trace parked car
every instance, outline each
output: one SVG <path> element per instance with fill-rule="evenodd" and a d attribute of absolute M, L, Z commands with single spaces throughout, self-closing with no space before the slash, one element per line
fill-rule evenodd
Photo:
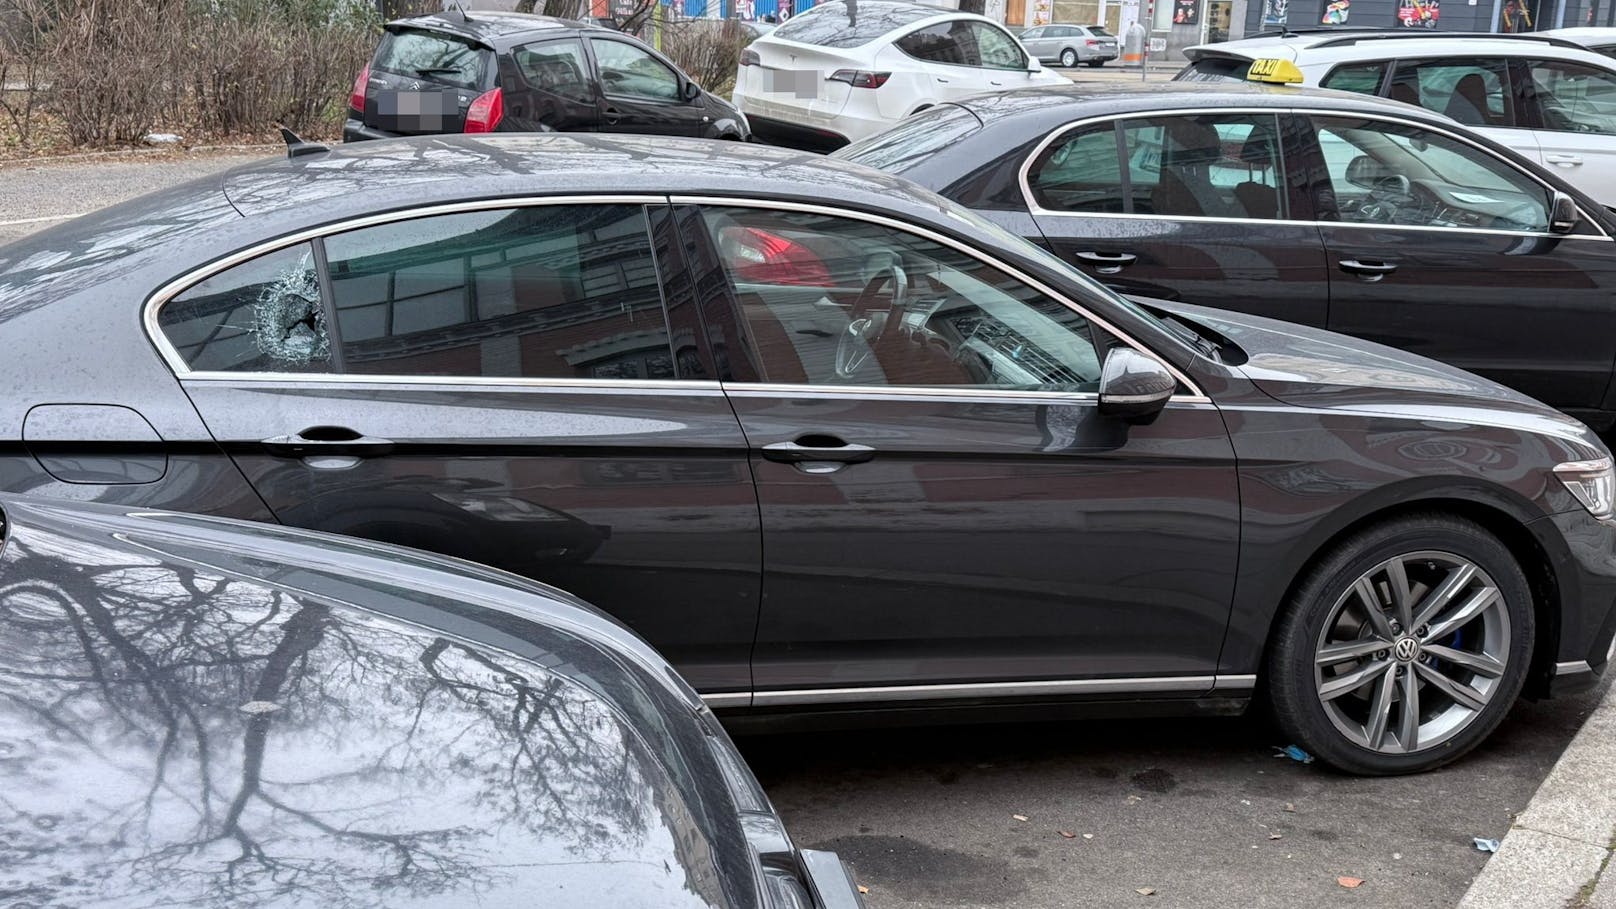
<path fill-rule="evenodd" d="M 24 498 L 0 497 L 0 743 L 8 786 L 0 826 L 7 891 L 31 905 L 139 906 L 222 905 L 250 907 L 507 905 L 854 909 L 860 899 L 835 854 L 798 849 L 710 710 L 652 649 L 617 622 L 565 593 L 474 565 L 379 544 L 219 518 Z"/>
<path fill-rule="evenodd" d="M 1119 56 L 1118 39 L 1099 25 L 1088 26 L 1053 24 L 1031 28 L 1019 34 L 1019 40 L 1029 53 L 1042 63 L 1057 63 L 1064 68 L 1073 68 L 1080 63 L 1092 67 L 1098 67 Z"/>
<path fill-rule="evenodd" d="M 1438 112 L 1556 171 L 1605 206 L 1616 203 L 1616 61 L 1567 40 L 1535 34 L 1481 36 L 1446 35 L 1421 29 L 1385 32 L 1301 32 L 1192 47 L 1184 51 L 1191 62 L 1176 77 L 1182 81 L 1241 81 L 1254 59 L 1292 60 L 1302 74 L 1303 84 L 1383 96 Z"/>
<path fill-rule="evenodd" d="M 459 10 L 389 22 L 373 59 L 356 77 L 343 134 L 345 142 L 421 134 L 554 131 L 597 131 L 747 140 L 751 134 L 745 117 L 732 104 L 703 90 L 663 55 L 629 34 L 587 23 L 514 13 Z"/>
<path fill-rule="evenodd" d="M 278 521 L 475 558 L 566 588 L 610 611 L 661 650 L 714 706 L 754 715 L 916 708 L 993 708 L 1148 701 L 1150 710 L 1242 710 L 1262 683 L 1292 740 L 1337 766 L 1372 774 L 1427 769 L 1459 756 L 1495 728 L 1521 689 L 1539 696 L 1590 684 L 1604 669 L 1616 624 L 1611 457 L 1586 426 L 1496 384 L 1420 357 L 1311 328 L 1165 302 L 1146 308 L 1111 293 L 1025 240 L 902 178 L 836 159 L 753 145 L 657 137 L 536 135 L 399 139 L 254 165 L 68 223 L 0 249 L 1 482 L 11 490 Z"/>
<path fill-rule="evenodd" d="M 819 4 L 755 41 L 743 52 L 732 98 L 761 139 L 775 143 L 825 151 L 881 131 L 903 118 L 938 103 L 989 90 L 1066 82 L 1066 78 L 1043 69 L 1002 26 L 982 16 L 891 0 L 859 0 L 855 5 L 836 0 Z"/>
<path fill-rule="evenodd" d="M 1603 27 L 1583 26 L 1552 29 L 1534 33 L 1543 36 L 1567 40 L 1609 57 L 1616 57 L 1616 27 Z"/>
<path fill-rule="evenodd" d="M 1616 217 L 1553 173 L 1444 118 L 1404 104 L 1352 94 L 1181 83 L 1168 90 L 1143 86 L 1043 89 L 972 99 L 927 112 L 885 134 L 838 151 L 837 156 L 904 175 L 1014 230 L 1119 291 L 1247 312 L 1329 329 L 1408 350 L 1487 376 L 1607 430 L 1616 424 L 1616 242 Z"/>

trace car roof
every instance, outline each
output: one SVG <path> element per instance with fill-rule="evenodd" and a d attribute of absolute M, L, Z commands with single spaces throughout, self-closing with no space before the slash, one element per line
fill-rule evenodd
<path fill-rule="evenodd" d="M 604 892 L 627 905 L 749 906 L 757 886 L 740 824 L 711 781 L 719 778 L 695 694 L 677 690 L 660 658 L 636 656 L 598 632 L 609 624 L 557 591 L 520 595 L 494 571 L 381 544 L 226 519 L 0 496 L 7 520 L 0 569 L 0 646 L 13 673 L 0 673 L 0 726 L 11 740 L 7 765 L 28 780 L 0 815 L 0 841 L 26 844 L 7 865 L 7 882 L 49 904 L 126 907 L 215 903 L 258 909 L 336 904 L 440 909 L 471 904 L 589 906 Z M 83 811 L 86 786 L 93 787 L 95 808 Z M 114 684 L 85 684 L 105 671 Z"/>
<path fill-rule="evenodd" d="M 390 21 L 386 26 L 389 31 L 404 29 L 421 29 L 444 32 L 473 39 L 499 51 L 515 41 L 535 34 L 574 30 L 610 31 L 592 23 L 541 15 L 512 12 L 475 10 L 464 14 L 457 10 L 411 17 Z"/>
<path fill-rule="evenodd" d="M 1565 38 L 1530 33 L 1521 35 L 1471 34 L 1432 35 L 1406 30 L 1356 30 L 1345 29 L 1278 33 L 1225 42 L 1192 46 L 1183 52 L 1192 61 L 1203 57 L 1228 56 L 1253 59 L 1278 58 L 1305 64 L 1343 60 L 1429 57 L 1484 53 L 1494 56 L 1548 57 L 1594 63 L 1608 69 L 1610 61 Z"/>
<path fill-rule="evenodd" d="M 1585 43 L 1605 41 L 1616 41 L 1616 27 L 1579 26 L 1546 30 L 1536 33 L 1542 35 L 1563 38 L 1581 43 Z"/>
<path fill-rule="evenodd" d="M 959 20 L 983 21 L 1003 29 L 1002 24 L 986 17 L 963 10 L 942 8 L 896 0 L 859 0 L 854 4 L 859 16 L 874 16 L 907 14 L 907 18 L 858 45 L 840 47 L 795 41 L 788 36 L 780 36 L 780 29 L 791 22 L 810 16 L 822 18 L 834 15 L 845 15 L 849 4 L 843 0 L 824 0 L 805 12 L 788 20 L 759 40 L 796 44 L 835 51 L 850 51 L 857 47 L 863 47 L 895 32 L 919 29 L 940 22 Z"/>
<path fill-rule="evenodd" d="M 1049 121 L 1051 125 L 1080 118 L 1186 108 L 1214 110 L 1237 107 L 1286 109 L 1301 108 L 1348 112 L 1370 111 L 1401 116 L 1421 115 L 1439 122 L 1446 120 L 1427 110 L 1390 99 L 1344 91 L 1262 84 L 1251 82 L 1173 82 L 1170 88 L 1158 83 L 1122 83 L 1037 86 L 969 97 L 956 103 L 977 115 L 984 123 L 1025 116 Z"/>

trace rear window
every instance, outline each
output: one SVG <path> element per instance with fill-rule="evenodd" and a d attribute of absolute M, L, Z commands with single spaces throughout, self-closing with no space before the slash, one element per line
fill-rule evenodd
<path fill-rule="evenodd" d="M 869 43 L 897 29 L 940 14 L 944 10 L 904 5 L 864 2 L 858 3 L 856 17 L 850 21 L 847 4 L 840 2 L 821 3 L 810 12 L 794 18 L 774 30 L 772 36 L 799 43 L 838 48 L 849 48 Z"/>
<path fill-rule="evenodd" d="M 375 69 L 460 88 L 475 89 L 482 85 L 492 52 L 463 39 L 443 33 L 414 30 L 387 33 L 383 38 L 372 64 Z"/>
<path fill-rule="evenodd" d="M 1115 37 L 1102 26 L 1087 26 L 1088 30 L 1091 35 L 1099 37 Z"/>
<path fill-rule="evenodd" d="M 938 151 L 981 129 L 981 121 L 967 109 L 951 104 L 945 104 L 901 121 L 891 129 L 842 148 L 831 155 L 892 173 L 901 173 Z"/>
<path fill-rule="evenodd" d="M 1199 82 L 1245 82 L 1252 60 L 1224 57 L 1207 57 L 1192 62 L 1174 77 L 1174 81 Z"/>

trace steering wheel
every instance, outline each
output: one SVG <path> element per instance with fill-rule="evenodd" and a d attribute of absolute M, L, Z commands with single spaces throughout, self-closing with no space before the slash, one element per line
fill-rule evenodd
<path fill-rule="evenodd" d="M 900 265 L 893 263 L 876 273 L 868 282 L 852 305 L 849 323 L 838 341 L 834 369 L 840 379 L 851 379 L 866 365 L 873 354 L 874 345 L 883 335 L 895 315 L 901 315 L 909 287 L 907 275 Z M 882 288 L 888 287 L 886 305 L 879 307 Z"/>
<path fill-rule="evenodd" d="M 1364 220 L 1376 223 L 1395 223 L 1400 209 L 1417 201 L 1410 181 L 1406 175 L 1397 174 L 1381 177 L 1375 180 L 1369 192 L 1358 206 L 1358 211 Z"/>

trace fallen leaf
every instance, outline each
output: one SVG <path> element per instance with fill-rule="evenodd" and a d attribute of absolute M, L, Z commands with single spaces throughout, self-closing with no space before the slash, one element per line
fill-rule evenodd
<path fill-rule="evenodd" d="M 1062 837 L 1070 839 L 1076 837 L 1076 834 L 1072 832 L 1064 830 L 1057 831 Z"/>
<path fill-rule="evenodd" d="M 1085 833 L 1081 836 L 1087 840 L 1092 840 L 1094 837 L 1094 835 L 1090 833 Z"/>
<path fill-rule="evenodd" d="M 1294 804 L 1287 802 L 1285 805 L 1283 811 L 1291 813 L 1295 813 L 1296 810 Z"/>
<path fill-rule="evenodd" d="M 1268 833 L 1268 840 L 1278 840 L 1282 839 L 1282 834 L 1278 833 Z"/>
<path fill-rule="evenodd" d="M 1347 889 L 1355 889 L 1361 886 L 1365 882 L 1359 878 L 1344 876 L 1339 876 L 1337 880 L 1338 885 Z"/>
<path fill-rule="evenodd" d="M 1239 803 L 1245 806 L 1249 806 L 1252 804 L 1250 800 L 1246 799 L 1241 799 Z"/>
<path fill-rule="evenodd" d="M 862 885 L 858 885 L 857 889 L 860 894 L 869 894 L 869 887 Z"/>
<path fill-rule="evenodd" d="M 1019 814 L 1012 815 L 1015 820 L 1024 822 L 1029 820 L 1028 816 L 1023 815 Z"/>
<path fill-rule="evenodd" d="M 1135 888 L 1135 892 L 1144 896 L 1149 896 L 1154 894 L 1155 892 L 1154 888 L 1148 887 Z"/>
<path fill-rule="evenodd" d="M 1135 795 L 1129 795 L 1126 800 L 1126 804 L 1132 804 L 1137 803 L 1143 801 L 1142 797 Z"/>

